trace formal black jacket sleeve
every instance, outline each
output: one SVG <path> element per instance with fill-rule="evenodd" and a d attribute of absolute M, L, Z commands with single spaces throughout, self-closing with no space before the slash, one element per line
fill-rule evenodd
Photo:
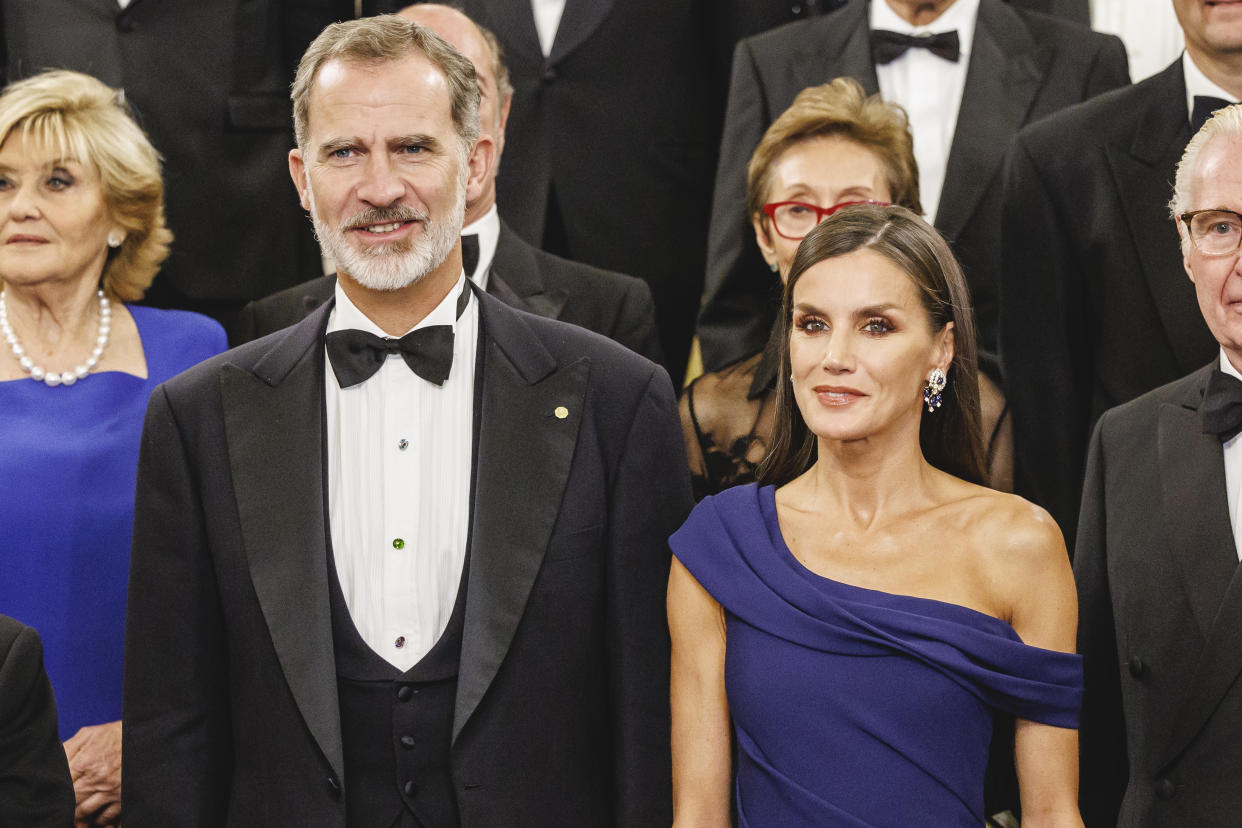
<path fill-rule="evenodd" d="M 1127 743 L 1123 715 L 1118 652 L 1108 571 L 1105 510 L 1105 456 L 1101 431 L 1107 420 L 1107 414 L 1097 427 L 1091 443 L 1075 548 L 1074 570 L 1079 599 L 1078 649 L 1084 657 L 1085 696 L 1080 728 L 1080 809 L 1086 826 L 1115 826 L 1128 777 Z"/>
<path fill-rule="evenodd" d="M 131 826 L 222 826 L 228 806 L 232 755 L 228 714 L 228 671 L 223 618 L 208 546 L 208 533 L 196 470 L 163 385 L 151 395 L 140 450 L 127 612 L 123 747 L 124 822 Z"/>
<path fill-rule="evenodd" d="M 72 824 L 75 801 L 65 752 L 57 734 L 57 714 L 52 689 L 43 667 L 41 642 L 35 631 L 8 617 L 0 616 L 0 825 L 18 828 L 65 828 Z"/>

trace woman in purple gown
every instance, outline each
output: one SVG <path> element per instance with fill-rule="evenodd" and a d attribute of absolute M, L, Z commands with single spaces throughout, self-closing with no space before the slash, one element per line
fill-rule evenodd
<path fill-rule="evenodd" d="M 225 348 L 223 329 L 199 315 L 127 305 L 142 296 L 168 252 L 171 235 L 164 225 L 159 156 L 125 111 L 120 94 L 89 76 L 58 70 L 7 86 L 0 98 L 0 611 L 36 629 L 44 643 L 44 660 L 59 710 L 59 727 L 74 782 L 78 825 L 118 824 L 120 811 L 122 658 L 127 575 L 138 449 L 147 400 L 155 385 Z"/>
<path fill-rule="evenodd" d="M 739 825 L 950 826 L 984 825 L 983 782 L 995 714 L 1017 717 L 1015 745 L 1024 826 L 1082 826 L 1077 810 L 1077 725 L 1081 696 L 1081 659 L 1073 654 L 1076 617 L 1074 584 L 1063 540 L 1048 514 L 1019 498 L 983 487 L 974 334 L 965 282 L 946 244 L 930 226 L 902 207 L 860 205 L 841 209 L 810 232 L 798 248 L 784 292 L 775 438 L 757 482 L 704 499 L 671 541 L 675 557 L 667 599 L 673 644 L 672 685 L 675 825 L 727 825 L 730 817 L 731 736 L 737 740 L 734 800 Z"/>

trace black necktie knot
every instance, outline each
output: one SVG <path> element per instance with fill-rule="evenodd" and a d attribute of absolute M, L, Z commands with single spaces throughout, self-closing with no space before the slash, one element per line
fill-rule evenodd
<path fill-rule="evenodd" d="M 1215 368 L 1208 382 L 1201 410 L 1203 421 L 1203 432 L 1217 435 L 1222 443 L 1228 441 L 1242 432 L 1242 380 Z"/>
<path fill-rule="evenodd" d="M 960 45 L 958 32 L 953 30 L 932 34 L 911 35 L 885 30 L 872 30 L 871 35 L 872 50 L 874 59 L 878 64 L 888 64 L 900 57 L 912 48 L 923 48 L 940 57 L 951 62 L 958 62 L 960 58 Z"/>

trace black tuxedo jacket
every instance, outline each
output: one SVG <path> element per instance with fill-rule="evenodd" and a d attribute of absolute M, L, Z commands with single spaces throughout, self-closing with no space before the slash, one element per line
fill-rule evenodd
<path fill-rule="evenodd" d="M 654 308 L 649 288 L 641 280 L 574 262 L 543 252 L 522 240 L 502 222 L 488 281 L 488 292 L 511 306 L 546 318 L 559 319 L 597 332 L 652 360 L 661 362 L 662 354 L 655 328 Z M 334 295 L 335 275 L 328 275 L 296 286 L 245 306 L 231 332 L 231 341 L 235 346 L 299 322 Z"/>
<path fill-rule="evenodd" d="M 1229 518 L 1222 447 L 1215 435 L 1203 434 L 1200 404 L 1213 364 L 1103 415 L 1092 437 L 1076 547 L 1075 570 L 1079 591 L 1079 646 L 1085 658 L 1087 692 L 1081 728 L 1083 814 L 1087 825 L 1164 826 L 1235 825 L 1242 810 L 1242 787 L 1236 781 L 1242 755 L 1242 579 Z"/>
<path fill-rule="evenodd" d="M 999 174 L 1007 145 L 1019 128 L 1052 112 L 1129 82 L 1126 55 L 1120 40 L 1059 19 L 1011 7 L 1000 0 L 981 0 L 964 90 L 935 225 L 950 242 L 971 283 L 981 350 L 995 352 L 996 279 L 999 257 Z M 879 91 L 870 45 L 868 3 L 852 2 L 839 10 L 810 20 L 795 22 L 737 44 L 713 205 L 705 296 L 698 328 L 705 368 L 712 371 L 761 349 L 772 325 L 780 283 L 762 262 L 745 208 L 746 166 L 763 133 L 804 88 L 849 75 L 871 94 Z"/>
<path fill-rule="evenodd" d="M 829 12 L 846 4 L 851 0 L 804 0 L 792 3 L 788 0 L 724 0 L 718 7 L 726 22 L 720 29 L 726 40 L 721 42 L 727 47 L 726 58 L 731 54 L 737 41 L 783 24 Z M 1005 0 L 1013 6 L 1059 16 L 1089 25 L 1090 21 L 1089 0 Z"/>
<path fill-rule="evenodd" d="M 1176 165 L 1190 137 L 1181 60 L 1143 82 L 1065 111 L 1023 131 L 1012 145 L 1004 185 L 1002 290 L 1000 308 L 1002 360 L 1014 422 L 1016 490 L 1048 509 L 1070 538 L 1073 534 L 1090 428 L 1103 411 L 1186 374 L 1211 359 L 1219 350 L 1201 317 L 1193 287 L 1184 270 L 1176 227 L 1167 212 Z"/>
<path fill-rule="evenodd" d="M 494 31 L 501 42 L 515 91 L 497 187 L 501 215 L 520 236 L 543 248 L 549 212 L 555 210 L 566 234 L 549 249 L 573 260 L 642 278 L 653 292 L 662 347 L 673 373 L 679 376 L 688 353 L 701 286 L 712 178 L 720 132 L 724 82 L 714 58 L 715 0 L 567 0 L 550 56 L 541 53 L 530 3 L 523 0 L 465 0 L 459 4 L 470 17 Z M 406 0 L 379 0 L 377 8 L 393 10 L 407 4 Z"/>
<path fill-rule="evenodd" d="M 481 316 L 476 477 L 464 633 L 452 734 L 451 762 L 462 825 L 667 825 L 671 818 L 668 690 L 669 643 L 663 603 L 670 558 L 667 540 L 693 505 L 673 390 L 663 369 L 593 333 L 517 311 L 476 290 Z M 299 324 L 206 361 L 156 389 L 149 408 L 140 455 L 128 613 L 125 695 L 125 821 L 130 828 L 177 825 L 344 825 L 342 746 L 329 607 L 323 468 L 324 331 L 330 304 Z"/>
<path fill-rule="evenodd" d="M 6 83 L 51 68 L 82 70 L 123 91 L 139 122 L 165 160 L 166 215 L 176 241 L 158 279 L 191 299 L 240 301 L 260 297 L 293 284 L 317 267 L 318 253 L 307 220 L 289 180 L 287 154 L 293 143 L 289 85 L 301 53 L 326 24 L 353 17 L 353 3 L 346 0 L 133 0 L 125 10 L 114 0 L 0 0 Z"/>
<path fill-rule="evenodd" d="M 52 688 L 43 667 L 42 646 L 37 631 L 9 617 L 0 615 L 0 825 L 27 828 L 63 828 L 72 824 L 75 801 L 66 755 L 57 733 L 57 714 Z"/>

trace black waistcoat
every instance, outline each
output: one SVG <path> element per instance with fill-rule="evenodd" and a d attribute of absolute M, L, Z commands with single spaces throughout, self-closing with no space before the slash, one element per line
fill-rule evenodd
<path fill-rule="evenodd" d="M 457 598 L 444 633 L 427 654 L 404 674 L 372 650 L 361 637 L 349 613 L 331 556 L 329 562 L 330 598 L 343 746 L 347 825 L 356 828 L 451 828 L 459 825 L 449 754 L 463 626 L 469 557 L 468 553 Z"/>

